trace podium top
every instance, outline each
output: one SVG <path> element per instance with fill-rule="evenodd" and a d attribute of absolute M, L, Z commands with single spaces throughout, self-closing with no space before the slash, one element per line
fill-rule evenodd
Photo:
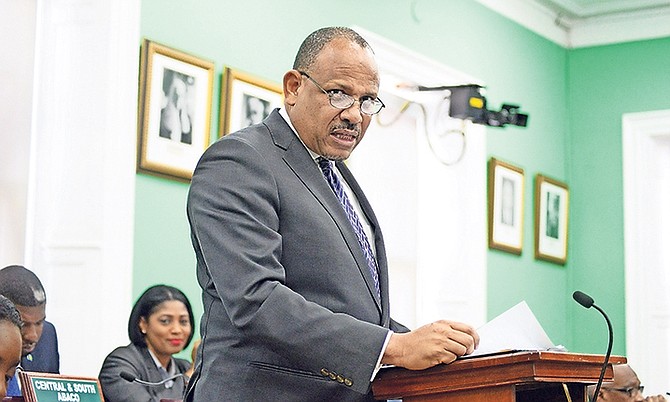
<path fill-rule="evenodd" d="M 440 365 L 424 370 L 415 371 L 397 367 L 383 368 L 378 374 L 372 385 L 374 396 L 379 399 L 387 399 L 403 395 L 407 395 L 455 391 L 513 384 L 522 385 L 547 382 L 592 384 L 597 382 L 604 362 L 604 355 L 541 351 L 523 351 L 461 359 L 447 365 Z M 612 364 L 626 363 L 626 358 L 621 356 L 611 356 L 604 380 L 611 381 L 613 377 Z"/>

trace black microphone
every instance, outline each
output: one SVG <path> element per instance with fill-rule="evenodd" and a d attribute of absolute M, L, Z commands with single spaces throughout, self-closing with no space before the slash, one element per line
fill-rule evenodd
<path fill-rule="evenodd" d="M 575 291 L 573 294 L 573 299 L 587 309 L 593 307 L 601 313 L 607 322 L 609 335 L 609 341 L 604 363 L 594 392 L 594 397 L 592 402 L 597 402 L 598 396 L 604 377 L 611 352 L 613 341 L 613 329 L 610 320 L 605 312 L 598 306 L 594 302 L 593 298 L 580 291 Z"/>
<path fill-rule="evenodd" d="M 119 374 L 122 378 L 129 382 L 135 382 L 147 386 L 158 386 L 162 385 L 179 377 L 184 377 L 184 373 L 178 373 L 170 377 L 166 378 L 161 381 L 157 382 L 150 382 L 139 379 L 133 374 L 122 370 Z"/>

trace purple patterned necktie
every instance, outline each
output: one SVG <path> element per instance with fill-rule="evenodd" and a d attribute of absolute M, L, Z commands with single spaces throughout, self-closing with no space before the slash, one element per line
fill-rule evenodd
<path fill-rule="evenodd" d="M 364 255 L 373 280 L 377 295 L 380 296 L 379 280 L 378 276 L 377 265 L 372 249 L 358 217 L 348 198 L 338 177 L 334 172 L 330 161 L 324 158 L 318 158 L 318 163 L 328 183 L 334 192 L 347 215 L 349 221 L 353 228 Z"/>

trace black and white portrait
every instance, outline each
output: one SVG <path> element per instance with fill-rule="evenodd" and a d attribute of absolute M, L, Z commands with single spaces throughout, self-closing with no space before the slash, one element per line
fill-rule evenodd
<path fill-rule="evenodd" d="M 545 233 L 547 237 L 555 239 L 559 239 L 559 228 L 560 206 L 560 194 L 549 191 L 546 195 L 547 196 L 546 225 Z"/>
<path fill-rule="evenodd" d="M 242 118 L 243 126 L 248 126 L 259 123 L 269 115 L 271 111 L 271 106 L 269 101 L 249 94 L 244 94 L 243 97 L 244 98 L 242 112 Z"/>
<path fill-rule="evenodd" d="M 192 133 L 194 110 L 194 102 L 192 98 L 194 92 L 193 88 L 195 83 L 194 77 L 172 70 L 168 68 L 164 68 L 163 79 L 163 99 L 160 117 L 160 125 L 159 136 L 186 144 L 192 144 Z"/>
<path fill-rule="evenodd" d="M 513 226 L 515 222 L 515 201 L 516 197 L 515 182 L 511 179 L 503 176 L 501 187 L 502 194 L 501 195 L 501 201 L 500 222 L 506 225 Z"/>
<path fill-rule="evenodd" d="M 185 52 L 145 39 L 142 45 L 140 76 L 138 159 L 138 171 L 164 177 L 187 181 L 191 178 L 195 165 L 210 142 L 211 113 L 214 73 L 214 63 Z"/>

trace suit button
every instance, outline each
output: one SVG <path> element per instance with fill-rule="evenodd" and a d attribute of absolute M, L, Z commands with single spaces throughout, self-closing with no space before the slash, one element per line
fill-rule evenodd
<path fill-rule="evenodd" d="M 337 379 L 337 375 L 335 373 L 331 372 L 329 373 L 329 377 L 331 380 L 335 380 Z"/>
<path fill-rule="evenodd" d="M 353 384 L 352 380 L 347 378 L 344 379 L 344 384 L 349 387 L 351 387 Z"/>
<path fill-rule="evenodd" d="M 331 374 L 330 373 L 327 369 L 323 368 L 320 370 L 320 374 L 325 377 L 327 377 Z"/>
<path fill-rule="evenodd" d="M 345 380 L 343 376 L 339 375 L 337 375 L 337 381 L 340 383 L 344 383 Z"/>

